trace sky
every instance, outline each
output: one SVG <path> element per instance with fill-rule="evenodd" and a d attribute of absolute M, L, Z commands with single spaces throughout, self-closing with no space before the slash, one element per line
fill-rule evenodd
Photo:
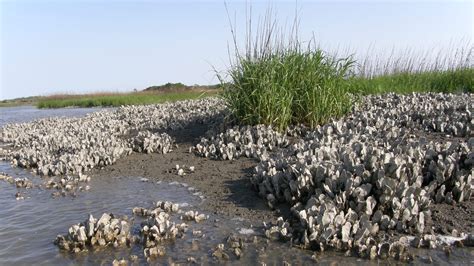
<path fill-rule="evenodd" d="M 0 0 L 0 100 L 37 95 L 49 95 L 57 93 L 76 93 L 141 90 L 149 86 L 163 84 L 167 82 L 181 82 L 189 85 L 218 83 L 214 70 L 224 71 L 230 66 L 228 48 L 232 41 L 231 29 L 224 1 L 86 1 Z M 227 9 L 240 39 L 246 23 L 246 12 L 250 2 L 255 22 L 271 6 L 276 19 L 283 25 L 292 22 L 296 11 L 300 23 L 299 34 L 301 41 L 310 40 L 313 36 L 323 49 L 336 50 L 342 47 L 357 51 L 389 50 L 393 48 L 432 49 L 436 47 L 452 47 L 461 42 L 472 42 L 474 35 L 474 1 L 265 1 L 235 1 L 227 0 Z"/>

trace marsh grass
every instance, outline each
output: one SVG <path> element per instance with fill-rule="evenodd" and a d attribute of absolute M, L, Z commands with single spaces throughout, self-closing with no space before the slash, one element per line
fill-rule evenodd
<path fill-rule="evenodd" d="M 298 39 L 298 23 L 296 19 L 289 35 L 285 35 L 285 30 L 277 25 L 276 21 L 271 19 L 271 11 L 269 11 L 262 22 L 258 24 L 256 34 L 252 35 L 252 20 L 248 20 L 246 31 L 245 49 L 242 53 L 239 49 L 237 37 L 231 22 L 235 54 L 232 61 L 230 69 L 225 76 L 217 73 L 224 89 L 223 94 L 235 118 L 241 123 L 248 124 L 269 124 L 281 130 L 292 124 L 305 124 L 312 127 L 325 122 L 329 119 L 341 116 L 349 111 L 352 105 L 345 82 L 354 64 L 350 56 L 342 58 L 337 58 L 326 53 L 312 42 L 304 46 Z M 231 82 L 227 83 L 225 78 L 230 78 Z"/>
<path fill-rule="evenodd" d="M 391 53 L 386 57 L 373 52 L 368 53 L 363 59 L 359 60 L 354 75 L 350 78 L 350 92 L 355 93 L 370 94 L 392 92 L 400 93 L 423 92 L 441 92 L 445 93 L 468 92 L 474 92 L 474 68 L 473 64 L 474 48 L 470 42 L 461 41 L 447 48 L 432 49 L 425 51 L 415 51 L 410 49 L 398 50 L 392 49 Z"/>
<path fill-rule="evenodd" d="M 361 77 L 352 77 L 351 82 L 350 91 L 354 93 L 366 94 L 378 94 L 390 92 L 405 94 L 415 92 L 433 92 L 452 93 L 467 92 L 474 93 L 474 68 L 468 68 L 464 69 L 460 69 L 437 71 L 414 73 L 406 72 L 382 75 L 369 78 Z"/>
<path fill-rule="evenodd" d="M 246 21 L 245 48 L 241 51 L 235 28 L 228 15 L 233 41 L 233 50 L 229 49 L 230 67 L 224 74 L 217 72 L 218 77 L 222 84 L 223 94 L 236 120 L 244 124 L 266 124 L 282 130 L 291 124 L 304 124 L 313 128 L 331 119 L 340 117 L 349 112 L 357 95 L 388 93 L 435 92 L 474 92 L 473 46 L 470 42 L 457 44 L 446 51 L 433 49 L 426 53 L 408 49 L 400 51 L 393 50 L 388 56 L 376 56 L 371 48 L 365 58 L 354 60 L 356 53 L 347 53 L 343 56 L 338 56 L 339 52 L 327 53 L 316 44 L 314 38 L 304 46 L 298 37 L 299 24 L 296 16 L 288 35 L 286 29 L 278 26 L 277 21 L 272 19 L 272 9 L 268 10 L 263 19 L 258 21 L 255 35 L 252 31 L 251 7 Z"/>
<path fill-rule="evenodd" d="M 182 100 L 203 98 L 215 95 L 219 93 L 216 89 L 212 91 L 193 91 L 158 93 L 149 93 L 145 92 L 131 93 L 100 93 L 84 95 L 54 95 L 43 98 L 37 102 L 37 108 L 53 108 L 76 107 L 116 107 L 124 105 L 139 105 L 152 104 Z"/>

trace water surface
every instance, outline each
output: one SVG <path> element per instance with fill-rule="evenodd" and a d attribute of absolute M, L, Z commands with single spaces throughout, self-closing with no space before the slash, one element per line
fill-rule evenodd
<path fill-rule="evenodd" d="M 1 127 L 8 123 L 21 123 L 43 118 L 58 117 L 80 117 L 84 116 L 89 113 L 105 109 L 103 108 L 73 108 L 51 109 L 39 109 L 34 106 L 16 106 L 14 107 L 0 107 L 0 127 Z"/>

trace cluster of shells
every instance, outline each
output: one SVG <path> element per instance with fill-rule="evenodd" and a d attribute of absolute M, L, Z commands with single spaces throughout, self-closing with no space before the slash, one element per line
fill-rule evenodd
<path fill-rule="evenodd" d="M 4 181 L 14 185 L 18 188 L 33 188 L 34 186 L 34 184 L 27 178 L 13 178 L 13 177 L 9 175 L 4 173 L 0 173 L 0 181 Z"/>
<path fill-rule="evenodd" d="M 288 140 L 285 134 L 282 134 L 273 130 L 270 126 L 260 125 L 255 126 L 241 126 L 243 127 L 236 126 L 209 138 L 202 138 L 200 142 L 194 148 L 195 153 L 201 156 L 214 159 L 231 160 L 236 159 L 242 156 L 250 158 L 255 158 L 264 160 L 269 158 L 269 153 L 276 148 L 288 145 Z"/>
<path fill-rule="evenodd" d="M 166 212 L 162 211 L 151 215 L 147 220 L 142 223 L 142 227 L 140 231 L 142 238 L 142 242 L 144 246 L 144 253 L 145 257 L 154 257 L 161 256 L 165 255 L 165 249 L 162 245 L 164 242 L 184 237 L 184 233 L 187 229 L 186 223 L 176 224 L 170 221 L 170 215 Z"/>
<path fill-rule="evenodd" d="M 81 173 L 77 176 L 73 176 L 67 175 L 60 178 L 51 178 L 45 182 L 45 187 L 49 189 L 53 189 L 57 190 L 51 194 L 55 197 L 59 196 L 74 195 L 76 191 L 86 191 L 90 189 L 90 186 L 86 184 L 90 181 L 90 176 Z"/>
<path fill-rule="evenodd" d="M 133 147 L 133 151 L 137 152 L 152 153 L 160 153 L 165 154 L 172 151 L 172 145 L 174 142 L 173 138 L 166 133 L 153 133 L 147 130 L 138 133 L 137 136 L 132 139 Z"/>
<path fill-rule="evenodd" d="M 228 253 L 234 254 L 237 259 L 240 259 L 243 254 L 243 252 L 247 247 L 248 243 L 255 242 L 256 236 L 253 238 L 245 238 L 232 234 L 227 237 L 226 243 L 221 243 L 216 246 L 212 252 L 212 256 L 218 259 L 227 260 L 231 259 Z"/>
<path fill-rule="evenodd" d="M 187 167 L 185 165 L 181 165 L 181 166 L 177 164 L 173 170 L 176 170 L 176 173 L 180 176 L 184 176 L 188 174 L 190 174 L 195 172 L 195 166 L 191 166 Z M 192 150 L 192 146 L 190 149 Z"/>
<path fill-rule="evenodd" d="M 49 179 L 44 182 L 44 187 L 48 189 L 57 190 L 51 194 L 54 197 L 64 196 L 68 195 L 75 196 L 77 191 L 86 191 L 90 189 L 90 186 L 86 184 L 90 181 L 90 176 L 81 173 L 76 176 L 72 176 L 68 175 L 60 177 L 53 177 Z M 43 185 L 36 185 L 27 178 L 14 178 L 4 173 L 0 173 L 0 181 L 4 181 L 16 186 L 17 189 L 28 189 L 36 187 L 43 187 Z M 16 195 L 16 199 L 24 199 L 23 194 L 20 190 Z"/>
<path fill-rule="evenodd" d="M 179 204 L 170 202 L 171 201 L 159 201 L 154 204 L 155 205 L 152 209 L 148 209 L 141 207 L 136 207 L 132 209 L 133 214 L 139 216 L 152 216 L 158 214 L 162 212 L 170 213 L 171 212 L 178 212 L 179 210 Z"/>
<path fill-rule="evenodd" d="M 291 217 L 287 222 L 280 218 L 277 223 L 267 228 L 266 235 L 271 238 L 292 240 L 294 244 L 321 250 L 329 248 L 347 251 L 355 251 L 357 255 L 370 258 L 391 256 L 404 260 L 410 259 L 405 247 L 411 245 L 434 247 L 438 242 L 432 231 L 430 204 L 444 202 L 453 204 L 471 199 L 474 189 L 473 168 L 474 158 L 473 118 L 474 102 L 471 94 L 417 94 L 405 95 L 388 94 L 380 96 L 368 96 L 355 106 L 349 115 L 311 130 L 300 127 L 291 128 L 286 133 L 290 136 L 296 136 L 296 140 L 290 144 L 270 128 L 262 126 L 234 128 L 209 139 L 203 139 L 194 149 L 201 155 L 223 159 L 232 159 L 243 155 L 260 159 L 251 180 L 261 197 L 267 199 L 270 208 L 281 202 L 291 205 Z M 388 239 L 391 231 L 418 237 L 398 240 Z M 273 152 L 268 156 L 253 156 L 252 147 Z M 285 141 L 271 141 L 277 139 Z"/>
<path fill-rule="evenodd" d="M 195 211 L 191 211 L 183 212 L 178 204 L 168 201 L 158 201 L 149 209 L 141 207 L 135 207 L 132 211 L 134 215 L 145 218 L 140 225 L 139 234 L 134 234 L 130 224 L 126 218 L 122 219 L 115 218 L 113 214 L 104 213 L 101 218 L 97 220 L 91 214 L 85 222 L 74 225 L 69 228 L 67 236 L 58 235 L 54 243 L 61 249 L 72 253 L 76 253 L 100 247 L 109 246 L 118 247 L 125 246 L 129 247 L 133 244 L 142 244 L 144 257 L 148 260 L 165 255 L 166 253 L 165 245 L 179 238 L 183 238 L 188 229 L 187 223 L 176 223 L 171 220 L 172 216 L 180 213 L 184 213 L 180 220 L 194 221 L 199 222 L 199 219 L 207 219 L 208 217 Z"/>
<path fill-rule="evenodd" d="M 18 190 L 16 194 L 15 195 L 16 200 L 22 200 L 26 197 L 22 190 L 27 189 L 33 188 L 36 186 L 27 178 L 14 178 L 6 173 L 0 172 L 0 181 L 2 181 L 15 185 Z"/>
<path fill-rule="evenodd" d="M 222 100 L 215 98 L 205 98 L 207 99 L 143 106 L 127 106 L 118 108 L 114 110 L 105 110 L 89 114 L 82 118 L 50 118 L 34 121 L 29 123 L 9 124 L 0 129 L 0 141 L 9 144 L 7 151 L 2 150 L 2 157 L 11 161 L 13 166 L 36 169 L 37 174 L 44 176 L 51 176 L 83 173 L 93 168 L 112 164 L 118 159 L 129 154 L 133 151 L 166 153 L 170 151 L 173 140 L 169 135 L 160 132 L 178 129 L 194 123 L 206 123 L 224 115 L 226 107 Z"/>
<path fill-rule="evenodd" d="M 181 216 L 181 219 L 184 220 L 190 221 L 194 221 L 198 223 L 200 223 L 200 222 L 208 219 L 208 216 L 204 214 L 200 214 L 198 213 L 200 212 L 191 210 L 186 212 L 185 212 L 183 216 Z"/>
<path fill-rule="evenodd" d="M 140 207 L 133 208 L 133 212 L 135 215 L 147 217 L 147 219 L 141 223 L 140 236 L 141 234 L 141 241 L 144 247 L 144 256 L 149 259 L 166 255 L 164 244 L 170 241 L 173 241 L 178 238 L 183 238 L 185 233 L 188 229 L 188 225 L 185 223 L 176 223 L 171 221 L 171 215 L 182 213 L 181 220 L 199 222 L 208 218 L 205 214 L 200 214 L 196 211 L 191 210 L 184 212 L 181 210 L 179 204 L 173 203 L 169 201 L 159 201 L 155 203 L 153 208 L 147 209 Z M 197 232 L 193 231 L 193 235 Z"/>
<path fill-rule="evenodd" d="M 97 247 L 110 246 L 118 247 L 119 246 L 130 246 L 133 240 L 130 234 L 130 226 L 127 220 L 115 218 L 113 214 L 104 213 L 100 219 L 95 219 L 91 214 L 88 219 L 82 223 L 74 225 L 70 227 L 66 236 L 58 235 L 54 243 L 62 250 L 76 253 Z"/>

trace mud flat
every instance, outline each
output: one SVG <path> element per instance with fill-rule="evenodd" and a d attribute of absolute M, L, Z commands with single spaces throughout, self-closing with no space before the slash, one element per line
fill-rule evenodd
<path fill-rule="evenodd" d="M 243 219 L 263 241 L 257 242 L 262 247 L 274 242 L 312 252 L 306 257 L 321 260 L 325 254 L 339 254 L 378 260 L 391 259 L 422 262 L 439 251 L 447 257 L 467 246 L 468 261 L 472 259 L 474 214 L 473 183 L 474 146 L 472 114 L 474 103 L 472 94 L 414 94 L 406 95 L 365 96 L 348 116 L 311 130 L 301 126 L 292 127 L 285 132 L 276 132 L 268 126 L 236 126 L 228 121 L 229 113 L 222 101 L 214 98 L 150 106 L 124 107 L 92 114 L 83 118 L 61 119 L 46 119 L 23 124 L 11 124 L 2 128 L 0 135 L 2 141 L 10 144 L 1 153 L 15 166 L 31 168 L 45 180 L 61 180 L 68 176 L 88 176 L 92 179 L 111 179 L 118 176 L 134 176 L 146 182 L 167 182 L 184 187 L 204 201 L 197 209 L 224 223 L 233 219 Z M 237 245 L 230 251 L 222 238 L 223 246 L 217 245 L 208 255 L 214 260 L 239 259 Z M 66 196 L 74 193 L 90 193 L 77 190 L 59 188 Z M 417 248 L 434 250 L 422 256 Z M 256 256 L 253 262 L 266 261 Z"/>

